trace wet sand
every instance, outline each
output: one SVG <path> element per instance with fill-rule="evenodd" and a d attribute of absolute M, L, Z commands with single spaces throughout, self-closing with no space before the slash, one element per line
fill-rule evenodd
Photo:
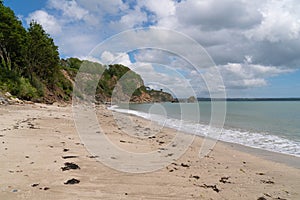
<path fill-rule="evenodd" d="M 287 199 L 300 199 L 300 170 L 298 164 L 299 158 L 282 155 L 283 159 L 275 153 L 268 153 L 266 157 L 262 151 L 228 143 L 218 142 L 209 154 L 200 160 L 198 153 L 204 138 L 196 137 L 192 144 L 179 159 L 174 159 L 169 165 L 153 172 L 136 174 L 117 171 L 103 164 L 97 159 L 97 155 L 90 154 L 86 149 L 76 130 L 71 106 L 66 106 L 35 104 L 18 105 L 0 106 L 0 113 L 0 199 L 137 199 Z M 122 123 L 123 128 L 117 124 L 110 111 L 103 106 L 99 106 L 97 114 L 99 123 L 112 143 L 130 152 L 147 152 L 165 148 L 175 135 L 176 131 L 165 127 L 155 135 L 147 136 L 151 130 L 145 128 L 149 122 L 143 119 L 131 116 L 137 124 L 135 128 L 130 124 Z M 141 133 L 144 137 L 126 134 L 122 129 L 130 130 L 134 129 L 137 133 Z"/>

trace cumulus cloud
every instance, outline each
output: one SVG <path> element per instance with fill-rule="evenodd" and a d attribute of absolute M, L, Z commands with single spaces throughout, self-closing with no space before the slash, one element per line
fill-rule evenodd
<path fill-rule="evenodd" d="M 246 34 L 249 37 L 259 41 L 266 40 L 271 42 L 275 42 L 287 40 L 299 39 L 300 29 L 300 16 L 299 11 L 300 7 L 295 4 L 297 2 L 287 0 L 289 1 L 270 1 L 260 9 L 263 19 L 259 25 L 247 31 Z M 296 11 L 294 5 L 298 10 Z"/>
<path fill-rule="evenodd" d="M 176 56 L 172 54 L 169 52 L 159 49 L 139 49 L 134 55 L 136 62 L 140 62 L 157 63 L 166 65 L 170 65 L 171 64 L 171 60 L 175 59 Z"/>
<path fill-rule="evenodd" d="M 161 26 L 183 32 L 195 39 L 207 49 L 217 64 L 226 64 L 230 62 L 243 62 L 244 55 L 251 55 L 257 64 L 290 66 L 296 64 L 300 65 L 299 59 L 297 55 L 287 58 L 285 55 L 291 52 L 299 52 L 300 15 L 298 11 L 300 8 L 296 0 L 285 0 L 281 1 L 267 0 L 260 1 L 226 0 L 222 1 L 214 0 L 197 1 L 193 0 L 180 1 L 166 0 L 138 1 L 106 0 L 102 1 L 92 0 L 88 1 L 80 0 L 63 1 L 55 0 L 48 0 L 48 7 L 42 11 L 37 11 L 31 14 L 41 22 L 50 33 L 60 38 L 68 38 L 67 34 L 56 35 L 63 29 L 72 35 L 87 35 L 94 39 L 89 41 L 90 44 L 81 44 L 85 46 L 95 46 L 104 39 L 114 34 L 127 29 L 152 26 L 153 27 Z M 87 53 L 85 49 L 81 52 L 75 40 L 73 45 L 64 48 L 64 54 L 69 55 L 76 53 L 80 56 Z M 264 61 L 270 56 L 274 56 L 275 60 Z M 272 49 L 272 52 L 267 52 L 266 49 Z M 283 48 L 283 46 L 292 46 L 289 48 Z M 74 48 L 79 49 L 75 52 Z"/>
<path fill-rule="evenodd" d="M 56 40 L 59 45 L 59 49 L 62 54 L 71 56 L 82 57 L 87 56 L 91 50 L 91 49 L 95 47 L 95 43 L 98 39 L 94 34 L 86 33 L 81 33 L 81 35 L 79 30 L 78 33 L 76 29 L 80 29 L 80 27 L 73 27 L 72 29 L 68 29 L 65 27 L 62 34 L 57 36 Z"/>
<path fill-rule="evenodd" d="M 120 12 L 127 11 L 125 10 L 129 9 L 129 5 L 128 1 L 126 2 L 121 1 L 123 0 L 100 0 L 102 1 L 96 0 L 87 0 L 89 1 L 83 0 L 76 0 L 77 3 L 85 9 L 91 11 L 89 12 L 97 13 L 98 17 L 99 15 L 102 16 L 109 15 L 114 16 L 119 15 L 124 13 L 118 13 Z"/>
<path fill-rule="evenodd" d="M 230 64 L 219 66 L 218 67 L 218 68 L 222 76 L 224 81 L 224 85 L 225 85 L 227 89 L 245 89 L 249 88 L 265 86 L 268 84 L 267 81 L 268 78 L 282 74 L 287 73 L 293 72 L 293 70 L 292 69 L 282 68 L 271 66 L 265 66 L 253 64 L 245 63 L 228 63 Z"/>
<path fill-rule="evenodd" d="M 125 30 L 129 28 L 133 28 L 140 27 L 145 23 L 148 21 L 148 17 L 146 13 L 141 11 L 141 8 L 136 6 L 134 9 L 130 10 L 125 14 L 122 16 L 121 16 L 119 20 L 116 20 L 109 22 L 109 28 L 116 31 Z"/>
<path fill-rule="evenodd" d="M 145 84 L 154 89 L 158 90 L 162 89 L 165 91 L 171 92 L 175 97 L 180 98 L 184 97 L 195 96 L 195 91 L 192 84 L 190 82 L 187 78 L 183 76 L 183 74 L 171 67 L 163 65 L 154 64 L 148 63 L 138 62 L 131 65 L 130 68 L 139 74 L 140 74 L 143 79 L 145 83 Z"/>
<path fill-rule="evenodd" d="M 162 88 L 165 90 L 171 91 L 179 97 L 191 96 L 193 92 L 199 96 L 207 96 L 213 94 L 224 94 L 224 90 L 230 91 L 235 90 L 245 90 L 253 88 L 258 88 L 268 86 L 270 78 L 295 71 L 293 69 L 273 66 L 266 66 L 252 63 L 252 56 L 245 56 L 243 63 L 230 63 L 223 65 L 218 65 L 213 68 L 200 68 L 193 66 L 185 60 L 169 52 L 164 51 L 160 49 L 140 49 L 131 54 L 134 58 L 135 62 L 130 61 L 128 54 L 119 53 L 103 52 L 101 56 L 101 62 L 116 63 L 122 63 L 129 67 L 133 70 L 140 74 L 145 81 L 145 84 L 153 88 L 158 89 Z"/>
<path fill-rule="evenodd" d="M 143 1 L 138 1 L 138 4 L 139 6 L 149 10 L 151 12 L 153 12 L 157 19 L 158 20 L 175 14 L 176 10 L 175 5 L 175 1 L 169 0 L 154 0 L 150 1 L 146 0 L 141 0 Z"/>
<path fill-rule="evenodd" d="M 49 14 L 45 11 L 41 10 L 37 10 L 29 15 L 26 19 L 27 23 L 29 24 L 32 20 L 36 21 L 42 25 L 49 34 L 51 34 L 55 35 L 61 33 L 62 28 L 60 24 L 57 19 L 53 16 Z"/>
<path fill-rule="evenodd" d="M 62 15 L 70 19 L 77 20 L 81 20 L 85 18 L 85 16 L 87 16 L 89 12 L 78 5 L 76 1 L 74 0 L 69 1 L 53 0 L 49 0 L 48 3 L 49 8 L 58 10 L 62 11 Z"/>
<path fill-rule="evenodd" d="M 126 53 L 112 53 L 108 51 L 104 51 L 101 55 L 99 60 L 100 60 L 101 63 L 106 65 L 113 64 L 121 64 L 125 66 L 131 66 L 132 63 L 131 62 L 128 54 Z"/>
<path fill-rule="evenodd" d="M 115 53 L 104 51 L 101 55 L 97 60 L 104 64 L 111 64 L 118 63 L 127 66 L 131 69 L 140 74 L 143 79 L 145 84 L 150 87 L 158 90 L 162 89 L 171 93 L 180 98 L 195 95 L 195 89 L 190 80 L 189 72 L 186 72 L 187 68 L 183 67 L 189 65 L 186 61 L 176 58 L 173 54 L 160 50 L 146 49 L 135 51 L 130 53 L 132 57 L 134 57 L 135 62 L 131 62 L 128 54 L 124 53 Z M 160 61 L 154 58 L 160 55 Z M 195 71 L 194 76 L 200 73 Z"/>
<path fill-rule="evenodd" d="M 250 4 L 245 1 L 227 0 L 220 1 L 216 0 L 209 0 L 205 1 L 185 1 L 177 5 L 177 14 L 179 21 L 187 25 L 199 26 L 203 29 L 213 30 L 217 30 L 227 28 L 231 28 L 242 29 L 251 27 L 260 22 L 261 18 L 261 14 L 255 8 L 250 2 Z"/>
<path fill-rule="evenodd" d="M 115 34 L 128 29 L 146 27 L 162 27 L 181 32 L 192 38 L 205 48 L 215 63 L 223 78 L 226 89 L 242 90 L 268 86 L 270 78 L 282 74 L 291 73 L 296 69 L 300 69 L 300 5 L 297 0 L 254 0 L 250 1 L 240 0 L 187 0 L 183 1 L 167 0 L 105 0 L 101 1 L 95 0 L 72 0 L 68 1 L 48 0 L 47 7 L 32 13 L 27 17 L 27 21 L 34 19 L 43 25 L 47 32 L 53 36 L 63 56 L 69 56 L 86 57 L 93 48 L 104 40 Z M 215 76 L 205 69 L 201 75 L 189 64 L 168 52 L 162 50 L 138 51 L 134 55 L 135 63 L 131 63 L 132 61 L 124 50 L 126 45 L 131 46 L 138 44 L 147 44 L 141 48 L 151 46 L 151 41 L 161 39 L 161 44 L 165 45 L 164 49 L 171 47 L 183 55 L 189 55 L 189 58 L 201 68 L 211 63 L 210 59 L 205 59 L 199 55 L 194 55 L 192 44 L 166 34 L 162 32 L 158 35 L 152 34 L 151 30 L 137 31 L 136 35 L 129 35 L 127 40 L 119 41 L 114 48 L 114 54 L 109 51 L 101 53 L 101 60 L 107 62 L 112 59 L 126 65 L 131 65 L 138 63 L 150 72 L 144 76 L 150 84 L 151 76 L 155 81 L 162 80 L 173 80 L 168 73 L 157 72 L 154 63 L 158 63 L 175 69 L 188 80 L 199 93 L 207 91 L 205 80 L 211 80 Z M 215 90 L 222 89 L 222 85 L 219 81 L 214 86 Z"/>

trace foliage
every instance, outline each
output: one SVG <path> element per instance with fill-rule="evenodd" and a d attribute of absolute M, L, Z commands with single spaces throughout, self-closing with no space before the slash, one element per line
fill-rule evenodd
<path fill-rule="evenodd" d="M 0 1 L 0 89 L 7 91 L 20 98 L 30 100 L 34 100 L 38 98 L 47 96 L 49 92 L 56 94 L 56 89 L 59 89 L 66 93 L 60 96 L 71 96 L 72 87 L 71 83 L 62 74 L 59 67 L 59 57 L 58 48 L 54 43 L 53 39 L 46 33 L 41 25 L 33 21 L 30 23 L 30 27 L 26 30 L 9 7 L 4 6 L 3 1 Z"/>
<path fill-rule="evenodd" d="M 139 95 L 142 93 L 139 88 L 144 85 L 143 81 L 139 75 L 132 71 L 127 67 L 119 64 L 115 64 L 113 65 L 109 65 L 105 70 L 103 73 L 98 85 L 97 92 L 98 93 L 103 93 L 107 98 L 111 98 L 111 97 L 116 86 L 118 86 L 118 95 L 121 95 L 117 98 L 127 98 L 133 95 Z"/>
<path fill-rule="evenodd" d="M 105 69 L 105 66 L 104 66 L 99 63 L 89 61 L 85 60 L 83 61 L 77 58 L 69 58 L 65 59 L 61 59 L 60 64 L 61 68 L 67 71 L 70 77 L 74 80 L 78 71 L 80 70 L 81 73 L 95 74 L 99 74 L 98 75 L 103 73 Z"/>
<path fill-rule="evenodd" d="M 6 69 L 1 69 L 0 74 L 0 90 L 5 91 L 10 91 L 15 90 L 13 89 L 17 87 L 17 85 L 19 77 L 13 72 Z"/>
<path fill-rule="evenodd" d="M 73 86 L 71 82 L 67 79 L 66 78 L 61 72 L 62 71 L 59 71 L 56 76 L 57 81 L 56 84 L 59 88 L 64 93 L 64 97 L 62 98 L 67 99 L 69 99 L 70 98 L 72 94 Z"/>
<path fill-rule="evenodd" d="M 26 35 L 26 30 L 22 27 L 22 23 L 18 20 L 13 11 L 9 8 L 4 6 L 3 3 L 0 3 L 0 56 L 1 60 L 0 65 L 1 69 L 5 69 L 9 70 L 20 71 L 22 66 L 23 59 L 22 55 L 26 38 L 24 35 Z"/>
<path fill-rule="evenodd" d="M 42 26 L 37 23 L 32 21 L 28 30 L 26 54 L 25 53 L 26 59 L 26 67 L 27 65 L 26 73 L 31 79 L 34 74 L 38 77 L 51 87 L 53 86 L 56 80 L 57 73 L 59 70 L 58 66 L 59 62 L 59 58 L 58 47 L 54 43 L 52 38 L 43 30 Z"/>
<path fill-rule="evenodd" d="M 31 82 L 31 85 L 35 88 L 36 88 L 38 98 L 39 97 L 41 97 L 45 95 L 46 86 L 41 82 L 43 81 L 40 81 L 37 77 L 33 76 L 30 82 Z"/>
<path fill-rule="evenodd" d="M 67 101 L 71 98 L 73 87 L 72 82 L 75 78 L 78 71 L 84 74 L 82 78 L 82 87 L 89 95 L 96 92 L 96 96 L 101 101 L 105 101 L 111 97 L 115 88 L 120 89 L 120 93 L 117 92 L 121 99 L 126 99 L 145 94 L 155 96 L 155 100 L 164 99 L 169 99 L 168 95 L 161 91 L 155 91 L 145 87 L 143 81 L 139 75 L 132 71 L 128 67 L 118 64 L 104 66 L 96 62 L 84 61 L 77 58 L 59 59 L 58 47 L 54 43 L 53 39 L 45 31 L 41 25 L 34 21 L 30 22 L 30 27 L 26 30 L 10 8 L 5 6 L 2 0 L 0 0 L 0 90 L 7 91 L 13 95 L 22 99 L 31 100 L 42 100 L 48 102 L 52 102 L 59 99 Z M 85 97 L 80 95 L 80 91 L 74 91 L 81 98 Z"/>
<path fill-rule="evenodd" d="M 15 73 L 16 72 L 6 70 L 2 70 L 0 74 L 0 90 L 7 91 L 8 91 L 13 95 L 22 99 L 28 100 L 32 100 L 37 99 L 42 96 L 41 91 L 40 91 L 30 83 L 29 79 L 22 77 Z"/>
<path fill-rule="evenodd" d="M 25 77 L 21 77 L 19 80 L 19 86 L 17 88 L 16 92 L 17 96 L 23 99 L 29 100 L 37 98 L 38 93 L 36 88 L 35 88 L 30 84 L 29 80 L 24 78 Z"/>
<path fill-rule="evenodd" d="M 80 67 L 83 62 L 84 61 L 79 60 L 81 59 L 75 58 L 70 58 L 66 59 L 61 59 L 60 61 L 60 65 L 63 66 L 64 69 L 68 69 L 69 68 L 73 69 L 77 69 L 77 71 L 78 71 Z"/>

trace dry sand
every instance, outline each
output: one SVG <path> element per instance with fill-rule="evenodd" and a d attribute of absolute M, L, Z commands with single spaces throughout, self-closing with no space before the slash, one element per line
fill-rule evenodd
<path fill-rule="evenodd" d="M 246 148 L 241 151 L 233 145 L 219 142 L 217 144 L 209 155 L 201 159 L 197 156 L 203 139 L 198 136 L 182 157 L 174 160 L 171 164 L 159 170 L 149 173 L 136 174 L 121 172 L 105 166 L 89 153 L 80 139 L 76 131 L 71 106 L 64 107 L 56 105 L 29 104 L 31 105 L 13 105 L 0 107 L 0 199 L 42 199 L 46 200 L 75 199 L 240 199 L 300 199 L 300 166 L 288 165 L 263 158 L 255 153 L 248 153 Z M 151 138 L 143 138 L 130 136 L 122 132 L 122 128 L 117 126 L 111 112 L 101 106 L 98 110 L 98 118 L 102 127 L 106 130 L 106 134 L 114 144 L 133 152 L 148 151 L 163 148 L 171 140 L 175 133 L 172 129 L 165 128 L 158 134 Z M 144 128 L 148 122 L 140 118 L 135 117 L 132 119 L 141 125 L 133 128 L 146 135 L 149 130 Z M 75 184 L 63 184 L 73 178 L 81 182 Z M 283 156 L 288 160 L 299 160 L 299 158 L 288 156 Z M 72 164 L 65 166 L 67 162 Z"/>

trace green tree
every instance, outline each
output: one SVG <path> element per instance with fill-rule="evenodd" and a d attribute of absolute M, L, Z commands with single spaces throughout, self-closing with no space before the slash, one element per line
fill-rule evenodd
<path fill-rule="evenodd" d="M 41 25 L 34 21 L 32 21 L 28 30 L 27 38 L 26 61 L 26 75 L 32 80 L 33 77 L 36 76 L 49 86 L 52 87 L 55 85 L 57 74 L 59 71 L 59 64 L 60 60 L 58 51 L 58 47 L 55 45 L 53 39 L 45 31 Z"/>
<path fill-rule="evenodd" d="M 3 1 L 0 1 L 0 57 L 1 61 L 0 65 L 2 69 L 12 71 L 22 71 L 21 67 L 23 62 L 23 52 L 25 43 L 26 35 L 26 31 L 23 27 L 21 23 L 10 8 L 3 5 Z"/>

